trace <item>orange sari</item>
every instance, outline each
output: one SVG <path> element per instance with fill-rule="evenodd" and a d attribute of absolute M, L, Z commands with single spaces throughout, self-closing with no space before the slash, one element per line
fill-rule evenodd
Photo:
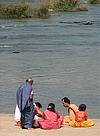
<path fill-rule="evenodd" d="M 75 121 L 71 121 L 69 122 L 69 126 L 76 127 L 90 127 L 96 124 L 91 120 L 87 119 L 87 112 L 81 111 L 77 111 L 75 114 Z"/>

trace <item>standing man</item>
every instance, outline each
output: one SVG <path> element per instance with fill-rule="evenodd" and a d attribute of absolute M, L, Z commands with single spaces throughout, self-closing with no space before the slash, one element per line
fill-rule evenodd
<path fill-rule="evenodd" d="M 21 120 L 20 118 L 21 124 L 22 129 L 25 129 L 32 128 L 34 116 L 33 113 L 34 108 L 33 110 L 33 90 L 32 86 L 33 84 L 33 80 L 31 79 L 27 79 L 29 80 L 25 80 L 27 81 L 21 85 L 18 89 L 16 95 L 17 104 L 21 114 Z"/>
<path fill-rule="evenodd" d="M 63 105 L 68 111 L 68 115 L 64 116 L 64 122 L 63 123 L 65 124 L 70 122 L 71 121 L 75 121 L 75 112 L 78 111 L 78 107 L 74 104 L 73 105 L 67 97 L 63 97 L 65 98 L 61 98 L 63 99 L 61 100 Z"/>

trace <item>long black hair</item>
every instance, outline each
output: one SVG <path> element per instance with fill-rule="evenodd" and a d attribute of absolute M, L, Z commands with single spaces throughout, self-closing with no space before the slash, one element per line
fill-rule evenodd
<path fill-rule="evenodd" d="M 46 108 L 50 111 L 55 112 L 55 104 L 53 103 L 49 103 L 48 107 Z"/>

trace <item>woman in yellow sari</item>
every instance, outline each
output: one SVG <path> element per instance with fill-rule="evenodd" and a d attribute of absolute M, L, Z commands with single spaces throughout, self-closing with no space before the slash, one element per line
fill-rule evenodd
<path fill-rule="evenodd" d="M 85 104 L 81 104 L 79 107 L 79 111 L 75 112 L 75 121 L 71 121 L 69 122 L 69 126 L 76 127 L 90 127 L 96 124 L 91 120 L 88 119 L 88 113 L 86 111 L 86 105 Z"/>

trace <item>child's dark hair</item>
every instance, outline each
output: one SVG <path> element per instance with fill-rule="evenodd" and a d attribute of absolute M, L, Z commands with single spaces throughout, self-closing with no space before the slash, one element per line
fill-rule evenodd
<path fill-rule="evenodd" d="M 70 100 L 66 97 L 64 97 L 64 99 L 63 97 L 61 101 L 65 102 L 66 103 L 70 104 Z"/>
<path fill-rule="evenodd" d="M 36 106 L 40 108 L 42 108 L 42 107 L 41 103 L 37 102 L 35 102 Z"/>
<path fill-rule="evenodd" d="M 50 111 L 55 112 L 55 104 L 53 103 L 49 103 L 48 108 L 46 108 Z"/>
<path fill-rule="evenodd" d="M 86 109 L 86 105 L 85 104 L 81 104 L 80 106 L 79 104 L 79 111 L 85 111 Z"/>

